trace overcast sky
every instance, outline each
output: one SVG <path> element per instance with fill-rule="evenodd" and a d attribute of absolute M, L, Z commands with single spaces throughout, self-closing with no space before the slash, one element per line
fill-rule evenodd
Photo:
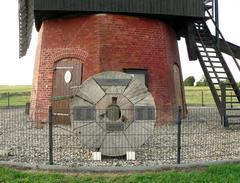
<path fill-rule="evenodd" d="M 18 57 L 18 0 L 8 0 L 1 3 L 0 10 L 0 24 L 1 22 L 0 34 L 0 85 L 18 85 L 20 84 L 29 85 L 32 83 L 32 79 L 35 53 L 37 42 L 37 33 L 34 29 L 31 45 L 26 56 L 20 60 Z M 229 41 L 240 46 L 240 0 L 219 0 L 220 18 L 220 28 L 225 38 Z M 189 62 L 184 41 L 179 41 L 179 49 L 181 60 L 182 67 L 183 71 L 183 77 L 185 78 L 191 75 L 195 76 L 198 81 L 202 75 L 202 71 L 198 62 Z M 236 80 L 240 80 L 240 73 L 234 70 L 234 75 L 237 76 Z M 229 58 L 227 56 L 226 59 L 230 62 Z"/>

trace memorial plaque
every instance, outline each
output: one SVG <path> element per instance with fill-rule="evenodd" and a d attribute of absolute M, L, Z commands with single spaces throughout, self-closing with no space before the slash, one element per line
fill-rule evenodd
<path fill-rule="evenodd" d="M 90 121 L 95 120 L 95 108 L 93 107 L 74 107 L 73 111 L 73 115 L 74 121 Z"/>
<path fill-rule="evenodd" d="M 130 80 L 131 79 L 95 79 L 98 84 L 102 86 L 127 86 L 129 84 Z"/>
<path fill-rule="evenodd" d="M 124 124 L 120 122 L 115 122 L 117 123 L 106 123 L 106 130 L 110 132 L 113 131 L 123 131 L 124 129 Z"/>
<path fill-rule="evenodd" d="M 152 106 L 138 106 L 136 107 L 135 108 L 135 120 L 154 120 L 155 118 L 155 108 Z"/>

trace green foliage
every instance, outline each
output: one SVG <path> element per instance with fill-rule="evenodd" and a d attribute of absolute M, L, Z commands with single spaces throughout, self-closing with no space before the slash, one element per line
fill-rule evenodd
<path fill-rule="evenodd" d="M 196 86 L 208 86 L 207 80 L 206 80 L 205 76 L 202 76 L 200 80 L 196 83 Z"/>
<path fill-rule="evenodd" d="M 222 183 L 239 182 L 240 178 L 240 164 L 224 164 L 220 165 L 211 166 L 208 168 L 202 168 L 194 169 L 190 171 L 168 171 L 160 172 L 136 173 L 125 175 L 110 175 L 106 176 L 93 174 L 94 175 L 68 175 L 59 173 L 29 172 L 21 171 L 8 168 L 0 167 L 0 182 L 19 183 L 82 183 L 80 182 L 88 183 L 123 183 L 170 183 L 175 182 L 180 183 L 193 182 L 211 182 Z"/>
<path fill-rule="evenodd" d="M 184 80 L 184 86 L 194 86 L 195 80 L 194 76 L 190 76 Z"/>

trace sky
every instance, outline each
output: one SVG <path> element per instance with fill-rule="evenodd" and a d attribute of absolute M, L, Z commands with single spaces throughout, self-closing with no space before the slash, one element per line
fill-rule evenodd
<path fill-rule="evenodd" d="M 18 23 L 18 0 L 8 0 L 4 1 L 0 7 L 0 20 L 1 24 L 0 33 L 0 85 L 31 85 L 32 83 L 33 70 L 37 43 L 37 32 L 33 28 L 33 32 L 31 44 L 26 56 L 20 59 L 18 57 L 19 44 Z M 240 18 L 240 0 L 219 0 L 220 24 L 220 29 L 223 34 L 225 39 L 235 44 L 240 45 L 240 21 L 237 19 Z M 183 75 L 184 79 L 189 76 L 194 76 L 198 81 L 203 74 L 200 65 L 197 61 L 189 61 L 188 59 L 186 47 L 184 39 L 178 42 L 179 48 L 180 58 L 182 67 Z M 232 60 L 228 56 L 224 55 L 231 68 L 236 80 L 240 82 L 240 74 L 232 64 L 231 65 Z M 238 62 L 240 63 L 239 59 Z"/>

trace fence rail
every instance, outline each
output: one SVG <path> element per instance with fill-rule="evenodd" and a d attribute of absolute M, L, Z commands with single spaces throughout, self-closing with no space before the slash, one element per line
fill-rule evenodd
<path fill-rule="evenodd" d="M 187 88 L 185 91 L 186 98 L 186 102 L 188 106 L 215 106 L 214 100 L 212 96 L 211 92 L 208 88 L 204 89 L 193 87 L 191 88 Z M 31 92 L 29 91 L 25 92 L 8 92 L 0 93 L 0 107 L 6 107 L 19 106 L 23 106 L 30 101 L 30 98 Z M 231 101 L 234 102 L 236 101 L 234 97 L 233 98 L 232 96 Z M 231 93 L 228 94 L 234 96 L 234 93 L 229 92 Z"/>
<path fill-rule="evenodd" d="M 29 102 L 30 98 L 31 92 L 2 92 L 4 93 L 0 93 L 0 107 L 6 107 L 10 108 L 8 107 L 24 106 Z"/>
<path fill-rule="evenodd" d="M 40 119 L 32 120 L 30 116 L 26 115 L 23 108 L 11 108 L 0 109 L 0 160 L 7 161 L 48 164 L 54 164 L 72 166 L 137 166 L 141 165 L 145 166 L 171 164 L 183 163 L 200 162 L 214 160 L 227 160 L 240 158 L 240 130 L 239 126 L 232 126 L 228 128 L 224 128 L 221 124 L 221 118 L 216 107 L 189 107 L 187 118 L 181 119 L 179 114 L 176 121 L 158 121 L 152 128 L 148 128 L 151 121 L 147 120 L 140 122 L 127 132 L 131 125 L 127 126 L 124 132 L 111 131 L 111 128 L 104 133 L 104 129 L 106 124 L 103 120 L 96 125 L 88 121 L 81 123 L 72 121 L 71 125 L 64 125 L 56 123 L 55 118 L 50 108 L 50 113 L 48 122 L 40 128 L 37 128 L 35 121 Z M 93 152 L 101 151 L 103 155 L 110 153 L 111 156 L 102 156 L 102 161 L 93 161 Z M 130 161 L 126 161 L 125 151 L 135 151 L 135 160 Z M 111 153 L 117 153 L 124 156 L 112 156 Z M 106 142 L 102 139 L 108 139 Z M 42 110 L 38 109 L 39 113 Z M 41 117 L 41 114 L 36 117 Z"/>

